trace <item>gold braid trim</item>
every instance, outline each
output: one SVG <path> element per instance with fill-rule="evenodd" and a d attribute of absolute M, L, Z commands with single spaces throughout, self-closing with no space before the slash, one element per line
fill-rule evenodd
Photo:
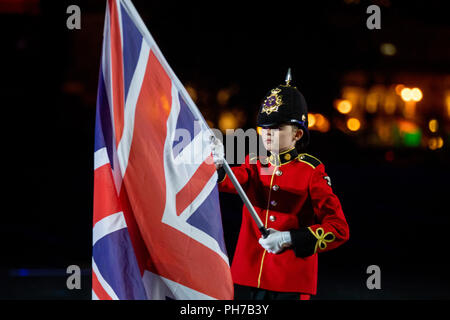
<path fill-rule="evenodd" d="M 316 253 L 318 248 L 322 250 L 325 250 L 327 246 L 327 243 L 331 243 L 331 242 L 335 241 L 336 237 L 335 236 L 332 232 L 329 232 L 325 233 L 322 227 L 317 228 L 315 232 L 309 227 L 308 228 L 312 234 L 316 237 L 317 241 L 315 247 L 314 253 Z"/>

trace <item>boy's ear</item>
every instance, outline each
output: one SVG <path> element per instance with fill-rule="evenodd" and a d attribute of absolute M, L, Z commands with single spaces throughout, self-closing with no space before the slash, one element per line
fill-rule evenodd
<path fill-rule="evenodd" d="M 304 133 L 303 129 L 298 128 L 297 133 L 296 131 L 295 137 L 294 137 L 296 141 L 300 140 L 303 137 Z"/>

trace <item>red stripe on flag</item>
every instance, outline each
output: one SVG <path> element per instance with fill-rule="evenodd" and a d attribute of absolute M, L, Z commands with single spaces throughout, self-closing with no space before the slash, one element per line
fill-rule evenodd
<path fill-rule="evenodd" d="M 120 202 L 127 226 L 130 238 L 140 271 L 142 277 L 144 273 L 145 268 L 149 263 L 149 253 L 146 248 L 144 241 L 140 232 L 139 227 L 133 214 L 132 208 L 127 195 L 126 188 L 122 187 L 120 193 Z"/>
<path fill-rule="evenodd" d="M 107 216 L 122 211 L 118 198 L 115 186 L 110 164 L 109 163 L 98 168 L 94 172 L 94 189 L 93 212 L 93 225 L 95 226 L 96 223 Z"/>
<path fill-rule="evenodd" d="M 117 4 L 115 0 L 109 0 L 110 18 L 110 33 L 111 37 L 110 41 L 111 49 L 111 61 L 112 93 L 114 120 L 116 146 L 118 146 L 123 133 L 124 121 L 124 85 L 123 66 L 122 45 L 122 41 Z"/>
<path fill-rule="evenodd" d="M 211 154 L 199 167 L 191 178 L 185 186 L 177 193 L 176 198 L 176 212 L 178 216 L 180 215 L 199 194 L 216 170 L 215 166 L 212 159 Z"/>
<path fill-rule="evenodd" d="M 135 116 L 135 125 L 132 144 L 130 149 L 128 165 L 123 181 L 123 185 L 127 190 L 127 194 L 132 212 L 136 220 L 139 230 L 149 254 L 146 265 L 150 271 L 210 296 L 220 299 L 233 299 L 233 285 L 228 264 L 215 252 L 176 229 L 161 222 L 166 202 L 166 184 L 164 172 L 164 157 L 163 153 L 167 130 L 167 121 L 170 110 L 171 92 L 171 81 L 155 56 L 151 51 L 147 65 L 140 95 L 137 102 Z M 123 210 L 129 210 L 125 205 Z M 221 275 L 219 282 L 217 274 Z"/>
<path fill-rule="evenodd" d="M 98 279 L 94 271 L 92 271 L 92 288 L 99 300 L 113 300 L 103 288 Z"/>

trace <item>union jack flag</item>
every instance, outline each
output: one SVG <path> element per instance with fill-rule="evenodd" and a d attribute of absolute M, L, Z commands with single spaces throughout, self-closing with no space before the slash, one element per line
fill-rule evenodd
<path fill-rule="evenodd" d="M 96 112 L 94 168 L 94 196 L 92 274 L 92 299 L 233 299 L 233 287 L 227 254 L 224 242 L 217 186 L 217 175 L 212 159 L 209 139 L 212 133 L 191 98 L 166 61 L 130 0 L 107 0 Z M 187 140 L 179 132 L 187 133 L 192 138 Z"/>

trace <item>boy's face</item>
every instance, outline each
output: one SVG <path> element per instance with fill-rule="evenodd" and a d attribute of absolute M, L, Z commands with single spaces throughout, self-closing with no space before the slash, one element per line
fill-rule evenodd
<path fill-rule="evenodd" d="M 280 153 L 295 147 L 296 142 L 303 136 L 303 130 L 296 127 L 292 125 L 287 124 L 274 128 L 262 128 L 261 133 L 263 143 L 266 149 L 271 152 L 276 153 Z"/>

